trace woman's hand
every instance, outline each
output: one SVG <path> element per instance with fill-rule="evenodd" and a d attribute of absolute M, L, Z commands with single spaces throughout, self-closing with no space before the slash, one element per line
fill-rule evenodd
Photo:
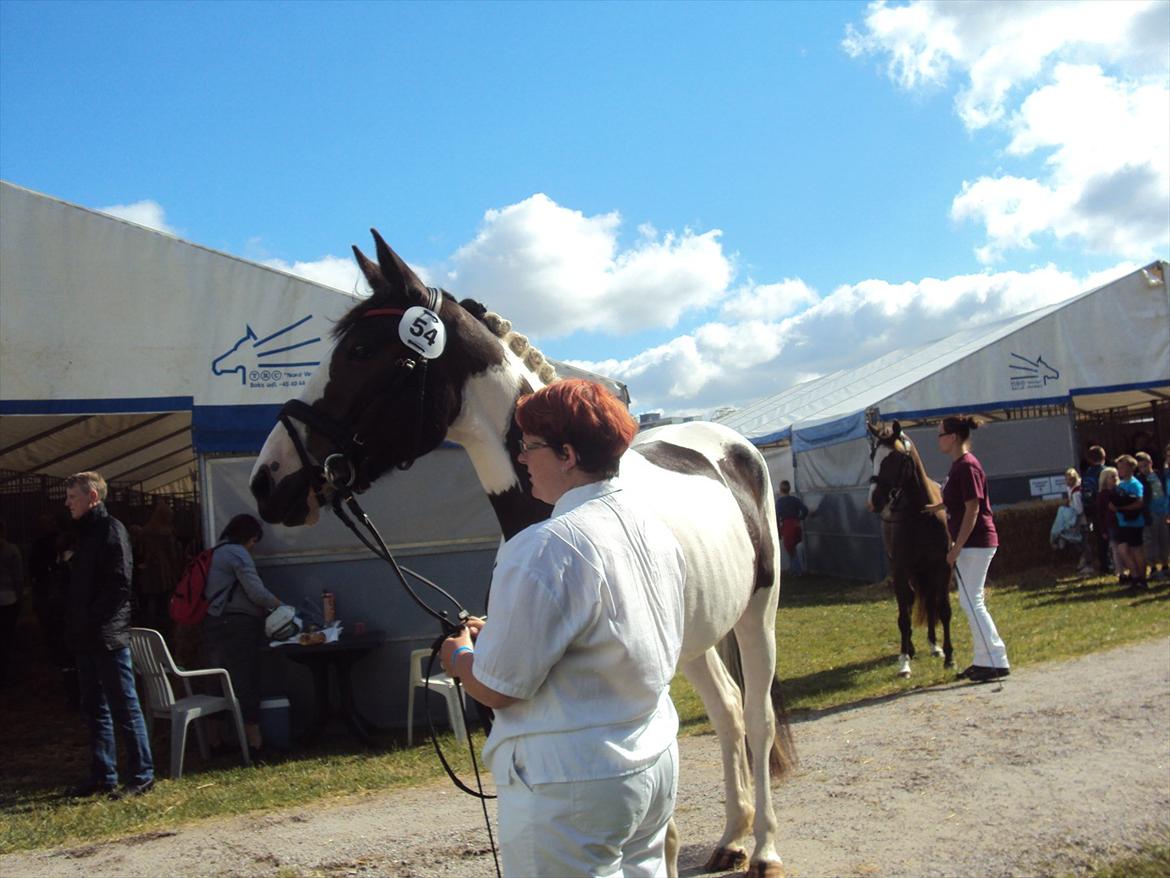
<path fill-rule="evenodd" d="M 946 556 L 946 560 L 949 566 L 955 566 L 956 563 L 962 548 L 956 544 L 952 544 L 952 545 Z"/>
<path fill-rule="evenodd" d="M 486 621 L 484 618 L 471 616 L 466 621 L 467 628 L 473 641 L 477 638 L 480 631 L 483 627 Z"/>
<path fill-rule="evenodd" d="M 440 649 L 440 661 L 445 672 L 450 676 L 454 677 L 459 676 L 453 670 L 453 656 L 456 650 L 462 647 L 472 648 L 472 634 L 469 619 L 469 624 L 447 638 L 443 643 Z"/>

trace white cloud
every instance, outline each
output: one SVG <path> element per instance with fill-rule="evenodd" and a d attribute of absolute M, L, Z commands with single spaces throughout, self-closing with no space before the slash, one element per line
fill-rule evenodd
<path fill-rule="evenodd" d="M 576 363 L 584 367 L 629 383 L 635 411 L 667 411 L 686 414 L 703 413 L 721 405 L 742 405 L 812 377 L 858 366 L 894 350 L 921 345 L 962 329 L 1027 312 L 1062 300 L 1133 270 L 1133 265 L 1120 265 L 1086 278 L 1077 278 L 1050 265 L 1027 272 L 985 273 L 897 284 L 879 280 L 866 280 L 837 288 L 797 315 L 774 321 L 713 322 L 628 359 Z"/>
<path fill-rule="evenodd" d="M 368 287 L 354 259 L 328 255 L 318 260 L 289 262 L 276 258 L 261 260 L 261 264 L 296 275 L 317 283 L 350 293 L 361 295 L 369 295 Z"/>
<path fill-rule="evenodd" d="M 619 247 L 620 214 L 612 212 L 591 217 L 565 207 L 540 193 L 502 209 L 487 211 L 475 239 L 457 250 L 443 270 L 434 270 L 447 288 L 465 291 L 524 327 L 527 333 L 546 339 L 582 330 L 599 330 L 620 334 L 675 325 L 684 313 L 711 305 L 724 295 L 733 275 L 732 261 L 722 252 L 719 230 L 660 234 L 646 224 L 639 228 L 639 238 L 627 249 Z"/>
<path fill-rule="evenodd" d="M 311 281 L 359 296 L 369 296 L 370 289 L 356 262 L 352 257 L 343 258 L 327 255 L 317 260 L 289 262 L 278 258 L 258 259 L 261 264 L 302 277 Z M 425 267 L 410 264 L 410 267 L 421 280 L 428 285 L 432 284 L 432 272 Z"/>
<path fill-rule="evenodd" d="M 137 224 L 146 227 L 177 236 L 177 231 L 166 222 L 164 209 L 156 202 L 152 200 L 142 200 L 133 203 L 113 205 L 97 209 L 102 212 Z"/>
<path fill-rule="evenodd" d="M 800 311 L 818 301 L 817 295 L 800 279 L 786 279 L 778 283 L 755 285 L 750 284 L 724 303 L 722 307 L 722 314 L 727 318 L 774 320 Z"/>
<path fill-rule="evenodd" d="M 889 76 L 905 89 L 942 88 L 954 77 L 962 82 L 955 99 L 956 112 L 970 130 L 989 128 L 1006 134 L 1005 158 L 1022 160 L 1042 156 L 1044 169 L 1036 178 L 1008 172 L 964 182 L 952 205 L 952 218 L 982 223 L 988 240 L 975 252 L 984 263 L 993 263 L 1010 250 L 1034 248 L 1041 234 L 1095 252 L 1131 259 L 1165 255 L 1170 236 L 1170 130 L 1166 124 L 1166 107 L 1170 105 L 1170 42 L 1164 38 L 1170 25 L 1170 4 L 1156 0 L 1145 2 L 919 2 L 894 7 L 883 1 L 870 4 L 861 30 L 849 27 L 843 46 L 854 58 L 873 53 L 887 58 Z"/>

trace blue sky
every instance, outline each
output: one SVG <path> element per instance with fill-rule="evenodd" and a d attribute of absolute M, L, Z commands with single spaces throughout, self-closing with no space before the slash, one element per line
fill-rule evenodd
<path fill-rule="evenodd" d="M 0 178 L 62 199 L 121 215 L 216 249 L 268 263 L 350 290 L 357 281 L 348 245 L 367 246 L 372 225 L 426 278 L 501 312 L 553 357 L 579 361 L 630 383 L 636 411 L 708 413 L 978 322 L 1042 306 L 1170 253 L 1170 3 L 893 3 L 66 3 L 1 0 L 0 5 Z"/>

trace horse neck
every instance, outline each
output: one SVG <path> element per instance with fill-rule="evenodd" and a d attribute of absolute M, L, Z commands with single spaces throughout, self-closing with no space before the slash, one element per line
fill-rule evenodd
<path fill-rule="evenodd" d="M 900 499 L 898 513 L 899 517 L 905 514 L 919 514 L 926 506 L 937 504 L 942 500 L 935 483 L 929 478 L 915 448 L 905 452 L 911 460 L 911 477 L 901 485 L 902 495 Z"/>
<path fill-rule="evenodd" d="M 472 376 L 463 389 L 463 403 L 460 413 L 448 431 L 448 438 L 461 444 L 467 452 L 481 484 L 493 508 L 505 540 L 534 523 L 549 517 L 551 507 L 531 496 L 527 478 L 517 458 L 508 448 L 518 449 L 520 432 L 514 418 L 517 401 L 522 395 L 545 386 L 505 345 L 505 362 Z"/>

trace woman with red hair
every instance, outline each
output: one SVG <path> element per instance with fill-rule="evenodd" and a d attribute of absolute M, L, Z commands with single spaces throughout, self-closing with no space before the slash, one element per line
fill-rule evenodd
<path fill-rule="evenodd" d="M 670 530 L 622 487 L 618 464 L 638 428 L 624 406 L 599 384 L 574 379 L 557 382 L 519 401 L 515 417 L 522 432 L 519 460 L 528 470 L 533 496 L 554 506 L 551 517 L 520 532 L 501 548 L 492 580 L 488 621 L 475 619 L 441 648 L 442 663 L 474 699 L 497 711 L 484 753 L 498 787 L 500 845 L 505 875 L 665 875 L 664 845 L 677 791 L 677 715 L 668 693 L 682 643 L 684 564 L 682 551 Z"/>

